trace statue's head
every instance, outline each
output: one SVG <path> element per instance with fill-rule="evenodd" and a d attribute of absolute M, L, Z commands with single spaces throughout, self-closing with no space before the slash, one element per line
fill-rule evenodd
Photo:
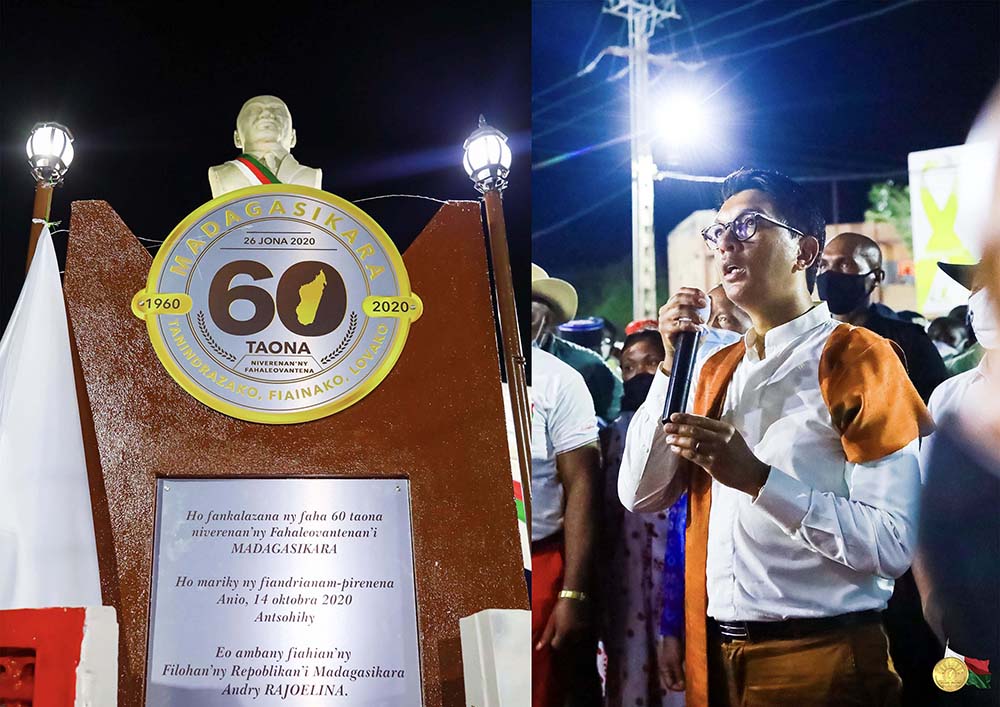
<path fill-rule="evenodd" d="M 296 134 L 292 126 L 292 121 L 289 109 L 282 100 L 274 96 L 265 95 L 254 97 L 245 102 L 238 115 L 236 129 L 234 133 L 234 142 L 237 148 L 247 152 L 257 148 L 278 145 L 288 151 L 294 147 L 296 142 Z"/>

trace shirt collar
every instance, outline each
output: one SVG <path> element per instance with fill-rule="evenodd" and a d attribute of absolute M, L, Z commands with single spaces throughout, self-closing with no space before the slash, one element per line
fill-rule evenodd
<path fill-rule="evenodd" d="M 987 357 L 990 352 L 987 351 L 973 370 L 975 370 L 977 374 L 977 377 L 985 377 L 988 375 L 987 368 Z"/>
<path fill-rule="evenodd" d="M 808 332 L 830 319 L 830 313 L 826 302 L 821 302 L 809 310 L 792 320 L 769 330 L 764 336 L 764 342 L 765 358 L 783 349 Z M 752 327 L 744 336 L 744 341 L 747 352 L 747 357 L 754 361 L 760 360 L 755 347 L 758 335 Z"/>

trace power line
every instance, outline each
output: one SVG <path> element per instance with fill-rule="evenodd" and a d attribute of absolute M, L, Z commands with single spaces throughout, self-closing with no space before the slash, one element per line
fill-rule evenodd
<path fill-rule="evenodd" d="M 533 141 L 569 126 L 596 112 L 607 107 L 620 100 L 621 97 L 616 95 L 611 98 L 604 101 L 597 106 L 583 113 L 577 114 L 567 120 L 554 124 L 540 133 L 531 135 Z M 663 78 L 666 74 L 665 70 L 659 73 L 650 81 L 649 86 L 651 88 L 657 85 Z M 533 120 L 538 116 L 537 112 L 532 115 Z"/>
<path fill-rule="evenodd" d="M 770 26 L 784 22 L 798 16 L 812 12 L 840 1 L 841 0 L 822 0 L 822 1 L 803 7 L 797 9 L 785 14 L 729 34 L 718 37 L 701 45 L 702 49 L 751 33 Z"/>
<path fill-rule="evenodd" d="M 901 0 L 900 2 L 866 13 L 846 18 L 833 23 L 767 44 L 759 46 L 740 52 L 708 60 L 714 63 L 719 63 L 787 45 L 796 41 L 821 34 L 888 13 L 921 0 Z M 584 116 L 580 115 L 546 130 L 546 134 L 570 125 Z M 566 97 L 560 103 L 593 90 L 601 84 L 597 84 L 588 89 Z M 592 151 L 586 148 L 568 154 L 569 158 Z M 606 106 L 613 102 L 616 98 L 604 102 L 601 106 Z M 543 109 L 546 110 L 556 104 L 551 104 Z M 600 145 L 594 148 L 599 149 Z"/>
<path fill-rule="evenodd" d="M 852 24 L 886 14 L 895 10 L 923 0 L 901 0 L 900 2 L 866 13 L 841 20 L 828 25 L 793 36 L 762 45 L 740 52 L 713 59 L 712 61 L 722 62 L 774 48 L 780 47 L 801 39 L 819 35 Z"/>
<path fill-rule="evenodd" d="M 688 26 L 686 30 L 681 30 L 688 32 L 697 54 L 699 63 L 704 64 L 704 57 L 701 46 L 694 31 L 695 27 L 690 24 L 690 15 L 687 10 L 686 6 L 682 0 L 678 0 L 678 4 L 683 18 L 687 18 Z M 671 40 L 671 50 L 674 51 L 674 44 Z M 673 35 L 669 27 L 667 28 L 668 34 Z M 750 5 L 755 4 L 750 2 Z"/>
<path fill-rule="evenodd" d="M 790 178 L 797 182 L 824 182 L 859 181 L 883 179 L 907 175 L 908 171 L 904 169 L 884 172 L 856 173 L 844 173 L 828 175 L 814 175 L 795 177 Z M 532 240 L 546 236 L 603 207 L 613 201 L 620 198 L 630 191 L 629 186 L 584 208 L 546 227 L 532 233 Z M 655 179 L 661 181 L 666 179 L 689 182 L 702 183 L 721 183 L 725 181 L 725 177 L 691 174 L 667 170 L 662 170 L 656 174 Z"/>
<path fill-rule="evenodd" d="M 599 13 L 590 37 L 585 45 L 578 62 L 578 70 L 574 73 L 537 92 L 533 92 L 532 97 L 533 104 L 537 99 L 556 91 L 564 86 L 569 84 L 587 74 L 582 69 L 583 60 L 587 50 L 596 36 L 603 13 Z"/>
<path fill-rule="evenodd" d="M 602 81 L 592 85 L 579 91 L 569 94 L 562 98 L 552 102 L 536 110 L 532 110 L 532 119 L 548 111 L 573 99 L 591 92 L 596 89 L 604 85 Z"/>
<path fill-rule="evenodd" d="M 753 0 L 753 1 L 721 13 L 715 15 L 700 22 L 690 26 L 687 31 L 692 31 L 698 29 L 735 14 L 742 12 L 766 1 L 767 0 Z M 650 44 L 657 44 L 666 40 L 662 39 L 655 40 Z M 686 16 L 686 13 L 682 12 L 682 16 Z"/>
<path fill-rule="evenodd" d="M 556 82 L 545 89 L 533 93 L 532 97 L 532 101 L 557 90 L 562 87 L 574 81 L 583 75 L 578 72 L 568 76 L 563 79 Z"/>
<path fill-rule="evenodd" d="M 576 123 L 593 114 L 604 110 L 611 104 L 618 100 L 618 96 L 602 103 L 567 120 L 557 123 L 542 131 L 532 134 L 532 141 L 538 140 L 571 125 Z"/>
<path fill-rule="evenodd" d="M 877 172 L 858 172 L 821 175 L 811 175 L 790 177 L 793 181 L 802 183 L 819 182 L 861 181 L 879 179 L 887 179 L 908 174 L 907 169 L 896 169 L 896 170 Z M 669 180 L 706 183 L 721 183 L 725 181 L 726 177 L 704 175 L 697 175 L 668 170 L 661 170 L 653 177 L 657 181 Z"/>
<path fill-rule="evenodd" d="M 581 52 L 577 66 L 578 70 L 583 68 L 585 57 L 589 49 L 597 35 L 601 20 L 604 15 L 603 11 L 598 13 L 591 33 Z"/>

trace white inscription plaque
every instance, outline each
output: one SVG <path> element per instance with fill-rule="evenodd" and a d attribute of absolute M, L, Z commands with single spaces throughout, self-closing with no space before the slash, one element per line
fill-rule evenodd
<path fill-rule="evenodd" d="M 146 707 L 222 707 L 288 705 L 415 707 L 422 705 L 408 482 L 400 479 L 175 479 L 158 481 L 146 695 Z"/>

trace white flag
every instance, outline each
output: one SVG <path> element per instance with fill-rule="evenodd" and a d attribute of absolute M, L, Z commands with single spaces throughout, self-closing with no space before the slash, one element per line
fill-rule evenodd
<path fill-rule="evenodd" d="M 47 225 L 42 231 L 26 280 L 0 346 L 0 609 L 101 605 L 101 597 L 91 505 L 65 307 L 55 253 Z"/>

